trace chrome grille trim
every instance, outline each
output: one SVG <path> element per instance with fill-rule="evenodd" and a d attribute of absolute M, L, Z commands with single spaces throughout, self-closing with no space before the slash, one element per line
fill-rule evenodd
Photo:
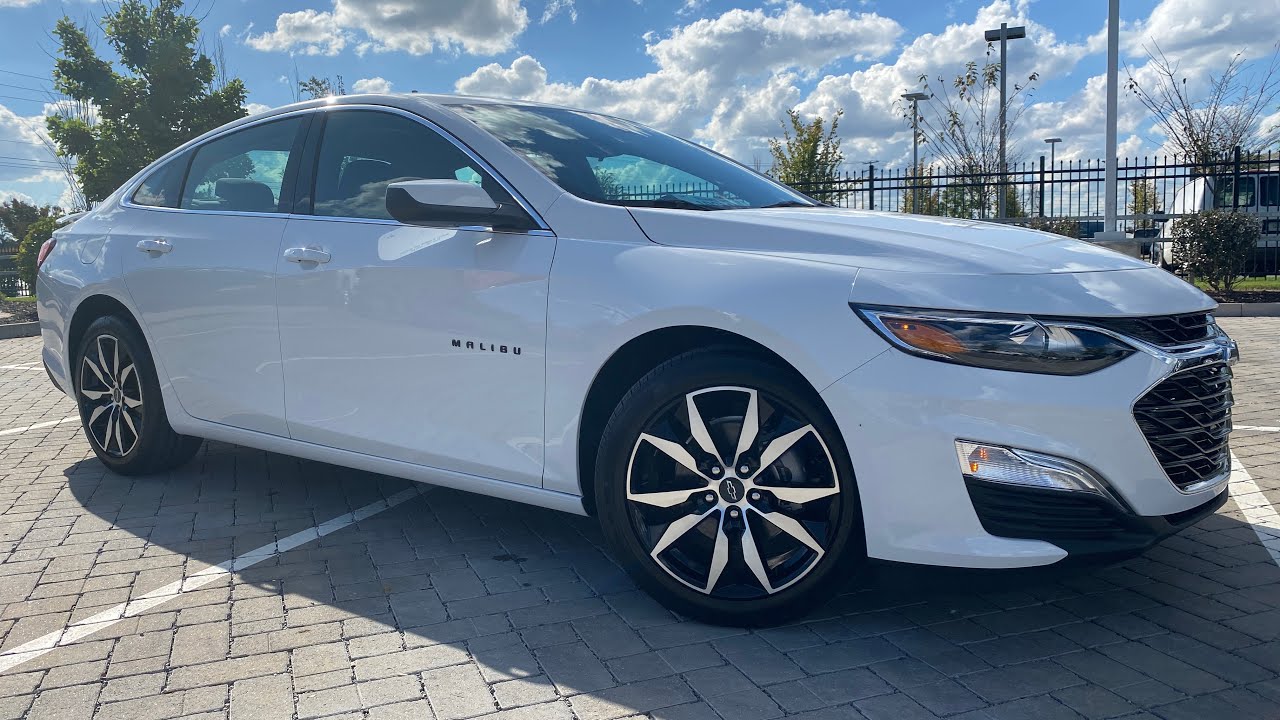
<path fill-rule="evenodd" d="M 1233 404 L 1230 366 L 1223 362 L 1210 362 L 1187 367 L 1166 377 L 1147 392 L 1134 404 L 1133 415 L 1152 452 L 1171 482 L 1182 492 L 1191 493 L 1219 483 L 1229 475 L 1231 464 L 1229 437 L 1232 428 L 1231 411 Z"/>

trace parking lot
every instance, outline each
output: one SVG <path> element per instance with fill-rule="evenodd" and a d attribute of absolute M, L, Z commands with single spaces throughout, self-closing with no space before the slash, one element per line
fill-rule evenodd
<path fill-rule="evenodd" d="M 39 338 L 0 341 L 0 718 L 467 718 L 488 715 L 505 720 L 598 720 L 643 715 L 672 720 L 754 720 L 800 714 L 814 718 L 1280 718 L 1280 430 L 1280 318 L 1235 318 L 1221 323 L 1240 342 L 1244 361 L 1237 365 L 1233 497 L 1216 516 L 1121 567 L 1068 574 L 986 575 L 873 567 L 816 615 L 794 626 L 751 631 L 685 622 L 651 601 L 609 560 L 592 520 L 211 442 L 191 464 L 167 476 L 133 479 L 111 475 L 92 457 L 69 400 L 52 388 L 39 364 Z"/>

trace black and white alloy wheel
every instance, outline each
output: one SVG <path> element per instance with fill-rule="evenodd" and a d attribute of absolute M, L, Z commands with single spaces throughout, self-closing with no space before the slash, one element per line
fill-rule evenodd
<path fill-rule="evenodd" d="M 138 444 L 144 413 L 142 388 L 135 361 L 127 348 L 122 348 L 119 338 L 103 332 L 94 338 L 93 346 L 82 355 L 79 388 L 80 402 L 89 410 L 85 427 L 95 446 L 112 457 L 123 458 Z"/>
<path fill-rule="evenodd" d="M 86 436 L 96 456 L 110 469 L 120 474 L 137 475 L 161 472 L 179 466 L 193 457 L 203 442 L 198 438 L 179 435 L 169 425 L 154 365 L 145 341 L 136 326 L 120 317 L 104 316 L 91 323 L 80 339 L 73 362 L 73 395 L 77 402 Z"/>
<path fill-rule="evenodd" d="M 836 568 L 864 554 L 860 512 L 846 453 L 823 406 L 800 380 L 763 361 L 715 351 L 699 351 L 671 360 L 642 379 L 621 403 L 606 429 L 597 470 L 597 507 L 614 551 L 645 588 L 675 609 L 700 619 L 723 624 L 767 624 L 780 622 L 819 603 L 844 576 Z M 622 455 L 621 435 L 629 439 Z"/>

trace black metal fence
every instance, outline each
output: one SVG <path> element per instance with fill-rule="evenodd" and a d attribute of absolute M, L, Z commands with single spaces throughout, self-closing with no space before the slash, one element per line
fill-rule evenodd
<path fill-rule="evenodd" d="M 833 181 L 796 185 L 799 191 L 843 207 L 921 213 L 1043 227 L 1088 240 L 1104 229 L 1105 193 L 1105 164 L 1100 160 L 1066 160 L 1050 163 L 1043 155 L 1035 162 L 1014 163 L 1006 173 L 975 171 L 938 167 L 881 169 L 873 165 Z M 1149 238 L 1143 249 L 1155 261 L 1161 248 L 1160 227 L 1170 219 L 1211 207 L 1230 208 L 1259 215 L 1263 236 L 1246 272 L 1251 276 L 1280 277 L 1280 154 L 1243 154 L 1237 149 L 1232 158 L 1221 162 L 1193 163 L 1171 156 L 1120 159 L 1117 168 L 1117 228 L 1136 238 Z M 1003 192 L 1006 198 L 1006 214 L 998 215 L 998 197 Z"/>

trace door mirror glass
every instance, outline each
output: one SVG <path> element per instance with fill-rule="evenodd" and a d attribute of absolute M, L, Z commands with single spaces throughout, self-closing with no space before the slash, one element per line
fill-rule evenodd
<path fill-rule="evenodd" d="M 483 188 L 473 183 L 459 180 L 407 180 L 389 183 L 386 195 L 386 208 L 391 217 L 406 224 L 430 225 L 477 225 L 507 230 L 528 230 L 534 227 L 525 213 L 513 204 L 495 202 Z"/>

